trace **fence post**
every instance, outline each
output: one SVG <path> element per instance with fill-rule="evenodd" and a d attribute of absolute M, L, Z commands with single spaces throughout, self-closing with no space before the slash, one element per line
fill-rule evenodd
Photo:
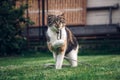
<path fill-rule="evenodd" d="M 26 24 L 27 28 L 27 49 L 29 49 L 29 24 L 28 23 Z M 28 20 L 29 17 L 29 14 L 28 7 L 26 13 L 28 15 L 26 15 Z M 28 3 L 28 0 L 26 0 L 27 7 L 29 4 Z"/>

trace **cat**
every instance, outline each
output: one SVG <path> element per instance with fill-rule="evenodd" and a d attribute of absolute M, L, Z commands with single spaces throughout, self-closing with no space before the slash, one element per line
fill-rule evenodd
<path fill-rule="evenodd" d="M 64 13 L 58 15 L 52 14 L 48 14 L 47 19 L 47 24 L 48 28 L 46 33 L 47 43 L 48 49 L 53 53 L 53 57 L 54 57 L 56 64 L 55 62 L 55 67 L 56 69 L 60 69 L 62 68 L 63 60 L 65 56 L 70 59 L 67 59 L 68 63 L 69 62 L 72 67 L 76 67 L 78 65 L 77 61 L 77 57 L 79 46 L 77 40 L 71 31 L 66 27 L 65 22 Z"/>

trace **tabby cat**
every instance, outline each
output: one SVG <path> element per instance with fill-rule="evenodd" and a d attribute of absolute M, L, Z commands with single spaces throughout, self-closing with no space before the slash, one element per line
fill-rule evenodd
<path fill-rule="evenodd" d="M 54 57 L 56 63 L 55 64 L 55 68 L 57 69 L 61 69 L 62 67 L 63 60 L 65 56 L 69 58 L 69 59 L 66 60 L 70 63 L 70 64 L 72 67 L 76 67 L 77 65 L 77 58 L 78 50 L 79 46 L 77 41 L 73 34 L 72 33 L 65 25 L 65 21 L 64 14 L 54 15 L 56 14 L 49 14 L 47 18 L 48 22 L 48 28 L 46 33 L 47 41 L 48 49 L 53 53 L 53 57 Z"/>

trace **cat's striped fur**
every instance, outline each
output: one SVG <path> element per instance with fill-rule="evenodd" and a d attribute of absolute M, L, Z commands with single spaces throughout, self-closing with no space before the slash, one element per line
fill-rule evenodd
<path fill-rule="evenodd" d="M 76 39 L 70 30 L 65 26 L 65 22 L 64 15 L 62 14 L 60 15 L 48 15 L 48 25 L 47 36 L 46 34 L 47 38 L 47 44 L 49 49 L 53 54 L 53 56 L 56 62 L 55 67 L 57 69 L 61 69 L 64 57 L 65 56 L 69 57 L 70 59 L 68 60 L 72 67 L 76 67 L 77 65 L 77 59 L 78 47 L 79 49 L 78 43 Z"/>

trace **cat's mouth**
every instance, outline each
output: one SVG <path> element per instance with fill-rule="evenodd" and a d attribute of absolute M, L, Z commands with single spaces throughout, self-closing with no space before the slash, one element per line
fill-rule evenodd
<path fill-rule="evenodd" d="M 61 39 L 62 33 L 61 35 L 62 31 L 61 29 L 63 28 L 59 28 L 55 26 L 53 26 L 51 27 L 52 31 L 53 31 L 57 34 L 57 38 L 58 40 Z"/>
<path fill-rule="evenodd" d="M 55 25 L 55 26 L 57 30 L 61 30 L 63 28 L 63 24 L 58 24 L 60 25 Z"/>
<path fill-rule="evenodd" d="M 53 25 L 51 28 L 53 32 L 54 31 L 57 32 L 61 30 L 63 28 L 57 25 Z"/>

